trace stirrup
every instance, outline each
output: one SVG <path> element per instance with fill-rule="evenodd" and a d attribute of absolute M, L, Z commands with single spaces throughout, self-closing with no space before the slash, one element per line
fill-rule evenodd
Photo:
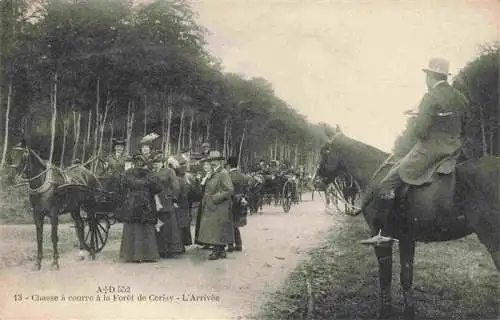
<path fill-rule="evenodd" d="M 378 234 L 377 235 L 365 240 L 360 241 L 361 244 L 365 245 L 386 246 L 391 246 L 395 243 L 399 242 L 398 239 L 391 237 L 382 236 L 381 233 L 382 230 L 380 229 Z"/>

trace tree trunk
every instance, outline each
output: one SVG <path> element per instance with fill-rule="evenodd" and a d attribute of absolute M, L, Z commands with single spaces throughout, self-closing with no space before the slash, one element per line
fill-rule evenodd
<path fill-rule="evenodd" d="M 102 121 L 102 116 L 100 113 L 100 79 L 97 79 L 96 98 L 96 103 L 95 107 L 96 113 L 96 119 L 94 131 L 94 144 L 93 149 L 92 156 L 97 156 L 100 145 L 99 141 L 99 137 L 100 125 Z M 95 174 L 96 167 L 99 161 L 95 161 L 93 163 L 92 170 Z"/>
<path fill-rule="evenodd" d="M 185 110 L 185 106 L 183 105 L 182 107 L 180 119 L 179 130 L 179 135 L 177 149 L 177 153 L 180 153 L 182 139 L 183 133 L 183 129 Z"/>
<path fill-rule="evenodd" d="M 54 84 L 52 98 L 52 111 L 51 132 L 51 143 L 49 159 L 49 165 L 52 165 L 53 161 L 53 155 L 55 147 L 56 126 L 57 112 L 57 87 L 58 75 L 57 70 L 54 75 Z"/>
<path fill-rule="evenodd" d="M 60 158 L 60 167 L 61 169 L 64 168 L 64 161 L 66 145 L 67 135 L 68 128 L 69 124 L 68 123 L 68 119 L 64 118 L 66 119 L 63 119 L 63 135 L 62 148 Z"/>
<path fill-rule="evenodd" d="M 81 113 L 78 111 L 73 111 L 73 115 L 74 133 L 74 144 L 72 152 L 72 158 L 71 162 L 72 164 L 75 162 L 78 150 L 80 137 L 81 125 Z"/>
<path fill-rule="evenodd" d="M 171 126 L 173 114 L 172 106 L 170 105 L 168 105 L 167 110 L 167 130 L 165 152 L 166 156 L 170 155 L 171 149 Z"/>
<path fill-rule="evenodd" d="M 145 94 L 144 99 L 144 136 L 148 135 L 147 134 L 147 128 L 148 112 L 147 97 Z"/>
<path fill-rule="evenodd" d="M 86 154 L 90 144 L 90 133 L 92 128 L 91 126 L 92 124 L 93 112 L 91 109 L 89 112 L 88 118 L 87 133 L 86 138 L 84 142 L 82 159 L 81 160 L 83 164 L 86 160 Z"/>
<path fill-rule="evenodd" d="M 113 151 L 112 148 L 113 144 L 114 132 L 114 128 L 113 121 L 110 121 L 109 125 L 110 127 L 110 134 L 109 145 L 108 152 L 110 155 Z"/>
<path fill-rule="evenodd" d="M 135 111 L 134 108 L 133 103 L 130 99 L 128 107 L 127 122 L 127 135 L 126 150 L 126 154 L 130 156 L 131 148 L 131 142 L 133 127 L 135 115 Z"/>
<path fill-rule="evenodd" d="M 105 129 L 107 118 L 110 108 L 112 108 L 113 103 L 111 99 L 108 94 L 108 98 L 106 102 L 104 116 L 102 117 L 102 121 L 100 125 L 100 130 L 99 145 L 97 155 L 99 157 L 103 156 L 102 155 L 102 151 L 103 141 Z"/>
<path fill-rule="evenodd" d="M 163 99 L 161 102 L 161 117 L 162 129 L 161 133 L 162 139 L 161 150 L 164 156 L 166 155 L 166 113 L 166 109 L 165 104 Z"/>
<path fill-rule="evenodd" d="M 188 145 L 190 155 L 192 151 L 192 144 L 193 146 L 192 140 L 193 130 L 194 118 L 195 110 L 193 109 L 191 109 L 191 113 L 189 129 L 189 132 Z"/>
<path fill-rule="evenodd" d="M 239 147 L 238 160 L 238 164 L 240 167 L 241 170 L 241 161 L 243 146 L 246 133 L 247 127 L 247 121 L 245 121 L 245 125 L 244 126 L 242 135 Z"/>
<path fill-rule="evenodd" d="M 485 122 L 483 114 L 483 109 L 480 103 L 478 106 L 479 107 L 480 119 L 481 136 L 482 144 L 482 148 L 483 156 L 488 155 L 487 145 L 485 127 Z"/>
<path fill-rule="evenodd" d="M 226 118 L 224 125 L 224 130 L 223 147 L 223 157 L 226 157 L 227 143 L 227 136 L 228 122 L 228 118 Z"/>
<path fill-rule="evenodd" d="M 3 149 L 2 158 L 0 164 L 0 168 L 4 168 L 5 166 L 7 155 L 8 146 L 9 128 L 10 111 L 12 102 L 13 90 L 13 88 L 12 79 L 9 84 L 8 90 L 7 101 L 7 105 L 5 115 L 5 132 Z M 3 101 L 0 101 L 0 105 L 1 103 Z"/>
<path fill-rule="evenodd" d="M 211 123 L 211 119 L 212 111 L 209 111 L 208 118 L 207 116 L 206 129 L 206 142 L 209 142 L 210 137 Z"/>

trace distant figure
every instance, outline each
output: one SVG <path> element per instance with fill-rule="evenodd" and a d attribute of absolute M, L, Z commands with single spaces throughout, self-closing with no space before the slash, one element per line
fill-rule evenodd
<path fill-rule="evenodd" d="M 235 251 L 242 251 L 242 240 L 239 228 L 243 227 L 247 224 L 248 204 L 248 198 L 249 178 L 242 173 L 238 167 L 238 159 L 235 157 L 229 157 L 227 161 L 227 168 L 233 184 L 234 190 L 232 197 L 231 211 L 233 220 L 234 244 L 230 243 L 228 246 L 228 252 Z"/>
<path fill-rule="evenodd" d="M 201 146 L 201 150 L 200 153 L 202 157 L 203 157 L 207 156 L 210 152 L 210 144 L 208 142 L 204 142 Z"/>

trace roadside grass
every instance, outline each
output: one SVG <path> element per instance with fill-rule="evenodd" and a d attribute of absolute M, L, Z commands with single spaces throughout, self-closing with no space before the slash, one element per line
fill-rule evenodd
<path fill-rule="evenodd" d="M 25 264 L 34 263 L 37 253 L 37 247 L 35 225 L 6 225 L 0 227 L 0 240 L 2 244 L 0 247 L 0 269 L 9 267 L 25 265 Z M 60 224 L 58 230 L 59 241 L 58 242 L 58 249 L 60 255 L 73 251 L 78 253 L 78 243 L 76 233 L 74 228 L 72 228 L 72 224 Z M 52 259 L 53 250 L 51 238 L 51 229 L 50 225 L 45 224 L 44 228 L 43 247 L 43 268 L 51 263 Z M 120 242 L 122 230 L 121 223 L 111 226 L 108 237 L 107 244 Z"/>
<path fill-rule="evenodd" d="M 378 266 L 373 250 L 357 243 L 368 235 L 368 229 L 362 217 L 353 218 L 344 216 L 339 218 L 338 227 L 321 246 L 312 250 L 309 259 L 300 265 L 291 273 L 286 282 L 277 292 L 270 294 L 268 301 L 262 308 L 258 319 L 373 319 L 377 318 L 379 284 L 378 275 Z M 414 299 L 417 310 L 416 319 L 496 319 L 500 317 L 499 303 L 500 299 L 499 276 L 487 251 L 474 235 L 453 242 L 417 244 L 414 271 Z M 397 246 L 395 246 L 393 269 L 393 303 L 397 320 L 403 306 L 402 295 L 399 282 L 400 267 Z M 310 297 L 312 297 L 313 307 L 311 311 Z M 310 289 L 308 294 L 307 281 Z"/>

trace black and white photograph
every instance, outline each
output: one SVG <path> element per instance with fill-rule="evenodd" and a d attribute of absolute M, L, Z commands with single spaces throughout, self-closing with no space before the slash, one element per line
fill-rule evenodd
<path fill-rule="evenodd" d="M 242 320 L 426 319 L 481 320 L 500 319 L 500 0 L 0 0 L 0 320 L 147 320 L 151 319 Z"/>

